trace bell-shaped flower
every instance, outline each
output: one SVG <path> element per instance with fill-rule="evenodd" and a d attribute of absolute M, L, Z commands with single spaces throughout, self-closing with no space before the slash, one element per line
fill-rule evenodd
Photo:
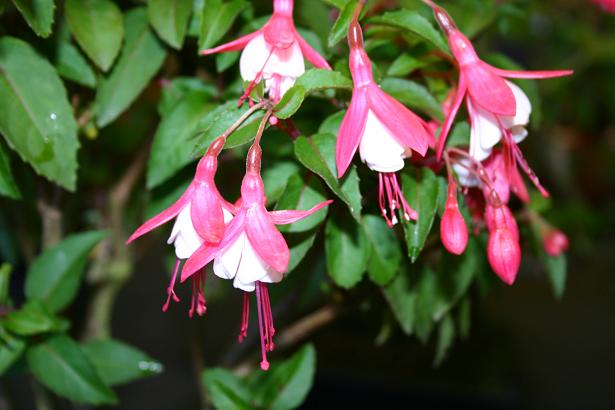
<path fill-rule="evenodd" d="M 274 330 L 266 284 L 280 282 L 288 268 L 290 253 L 286 241 L 275 225 L 291 224 L 308 216 L 328 205 L 332 200 L 323 202 L 306 211 L 296 210 L 269 211 L 265 208 L 266 200 L 263 183 L 260 173 L 260 147 L 253 145 L 248 155 L 248 166 L 241 188 L 241 201 L 235 217 L 227 226 L 222 241 L 217 245 L 204 244 L 188 259 L 183 268 L 181 278 L 182 282 L 214 260 L 213 271 L 220 278 L 232 280 L 235 287 L 247 292 L 256 291 L 263 359 L 261 366 L 265 371 L 269 365 L 266 358 L 266 352 L 273 349 L 272 337 Z M 248 308 L 244 299 L 244 312 L 240 337 L 241 341 L 247 331 L 247 314 Z"/>
<path fill-rule="evenodd" d="M 380 192 L 379 199 L 382 214 L 390 227 L 398 222 L 394 212 L 399 209 L 406 220 L 418 218 L 416 212 L 410 208 L 401 192 L 395 173 L 404 167 L 404 159 L 411 156 L 414 151 L 424 157 L 430 146 L 434 146 L 434 139 L 423 120 L 381 89 L 374 81 L 370 59 L 364 49 L 361 28 L 356 18 L 359 13 L 355 12 L 355 17 L 350 25 L 348 39 L 350 50 L 349 64 L 354 84 L 351 101 L 340 127 L 336 147 L 336 158 L 338 178 L 345 174 L 358 148 L 362 161 L 371 169 L 379 173 Z M 387 209 L 391 212 L 388 216 Z"/>
<path fill-rule="evenodd" d="M 491 148 L 508 132 L 512 138 L 523 138 L 525 133 L 523 129 L 527 124 L 531 107 L 524 93 L 504 78 L 541 79 L 559 77 L 572 74 L 572 70 L 546 71 L 527 71 L 505 70 L 494 67 L 481 60 L 476 53 L 472 44 L 456 27 L 453 21 L 446 11 L 438 6 L 432 5 L 436 19 L 448 38 L 449 46 L 459 66 L 460 74 L 455 98 L 451 110 L 444 123 L 438 141 L 437 155 L 440 156 L 444 148 L 445 142 L 461 103 L 466 99 L 472 125 L 472 139 L 473 153 L 479 161 L 486 158 Z"/>
<path fill-rule="evenodd" d="M 459 210 L 457 196 L 457 185 L 454 181 L 450 181 L 449 184 L 447 198 L 445 205 L 445 210 L 442 216 L 440 227 L 441 240 L 445 248 L 451 253 L 457 255 L 461 255 L 465 250 L 468 240 L 468 229 L 463 217 Z"/>
<path fill-rule="evenodd" d="M 243 36 L 235 40 L 211 49 L 203 50 L 201 54 L 206 55 L 223 52 L 243 50 L 240 59 L 240 73 L 244 81 L 248 81 L 253 85 L 263 80 L 265 81 L 265 90 L 274 101 L 278 101 L 284 94 L 305 71 L 304 57 L 313 65 L 318 68 L 331 69 L 325 59 L 321 56 L 298 34 L 293 21 L 293 0 L 273 0 L 274 9 L 272 17 L 261 29 Z"/>
<path fill-rule="evenodd" d="M 168 297 L 162 311 L 168 310 L 170 299 L 179 300 L 174 291 L 174 287 L 181 260 L 189 258 L 196 250 L 204 244 L 213 245 L 218 244 L 223 238 L 226 223 L 230 221 L 235 210 L 235 206 L 227 202 L 220 194 L 214 182 L 217 165 L 217 156 L 224 144 L 223 140 L 216 140 L 205 155 L 198 163 L 195 177 L 186 190 L 174 204 L 141 225 L 129 238 L 127 243 L 131 243 L 138 238 L 156 228 L 174 219 L 175 221 L 168 243 L 174 245 L 177 260 L 167 292 Z M 195 283 L 196 289 L 193 295 L 193 305 L 191 309 L 191 316 L 196 308 L 199 313 L 204 312 L 204 304 L 198 303 L 203 298 L 201 290 L 202 283 L 199 277 Z"/>

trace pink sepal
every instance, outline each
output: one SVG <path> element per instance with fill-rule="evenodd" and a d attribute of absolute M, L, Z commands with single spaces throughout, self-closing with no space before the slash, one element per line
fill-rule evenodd
<path fill-rule="evenodd" d="M 368 104 L 367 91 L 365 87 L 359 87 L 354 89 L 350 104 L 345 116 L 340 127 L 336 144 L 336 158 L 338 177 L 339 179 L 345 174 L 359 145 L 366 123 L 368 111 Z"/>
<path fill-rule="evenodd" d="M 256 252 L 264 262 L 278 272 L 286 272 L 290 258 L 290 254 L 289 249 L 282 235 L 275 226 L 264 207 L 252 207 L 247 210 L 245 229 L 248 239 Z"/>
<path fill-rule="evenodd" d="M 445 143 L 458 111 L 462 103 L 467 91 L 467 82 L 463 73 L 461 73 L 454 100 L 450 107 L 438 138 L 437 147 L 437 157 L 439 160 L 444 149 Z"/>
<path fill-rule="evenodd" d="M 277 225 L 281 225 L 290 224 L 302 219 L 314 213 L 328 205 L 334 201 L 331 200 L 327 200 L 316 205 L 308 210 L 289 210 L 275 211 L 269 212 L 272 222 Z"/>
<path fill-rule="evenodd" d="M 304 39 L 297 33 L 296 38 L 303 54 L 308 61 L 315 67 L 323 69 L 327 69 L 331 70 L 331 68 L 327 61 L 307 43 L 308 42 Z"/>
<path fill-rule="evenodd" d="M 367 87 L 367 95 L 369 103 L 369 108 L 376 116 L 388 129 L 400 145 L 410 148 L 425 157 L 430 142 L 433 138 L 426 130 L 418 116 L 412 112 L 402 104 L 387 94 L 372 82 Z"/>
<path fill-rule="evenodd" d="M 466 78 L 468 86 L 469 93 L 473 100 L 485 109 L 494 114 L 509 116 L 514 116 L 516 113 L 516 101 L 513 92 L 503 79 L 492 71 L 489 66 L 478 63 L 466 65 L 462 68 L 463 74 Z"/>
<path fill-rule="evenodd" d="M 225 227 L 222 206 L 214 187 L 204 184 L 197 184 L 192 198 L 191 205 L 190 214 L 193 226 L 200 237 L 206 242 L 212 244 L 216 244 L 220 242 L 223 236 Z"/>
<path fill-rule="evenodd" d="M 257 31 L 250 33 L 230 42 L 224 44 L 214 48 L 200 51 L 200 55 L 208 55 L 218 53 L 228 52 L 233 51 L 238 51 L 244 48 L 249 42 L 251 40 L 259 34 L 261 33 L 261 30 L 257 30 Z"/>
<path fill-rule="evenodd" d="M 572 75 L 575 72 L 572 70 L 560 70 L 538 71 L 531 71 L 509 70 L 500 69 L 496 67 L 490 65 L 484 62 L 481 63 L 494 73 L 499 76 L 507 78 L 530 79 L 545 79 L 554 78 Z"/>
<path fill-rule="evenodd" d="M 129 238 L 126 242 L 127 245 L 141 236 L 162 225 L 169 221 L 178 215 L 181 210 L 190 203 L 194 188 L 192 184 L 191 184 L 181 197 L 172 205 L 160 213 L 143 223 Z"/>

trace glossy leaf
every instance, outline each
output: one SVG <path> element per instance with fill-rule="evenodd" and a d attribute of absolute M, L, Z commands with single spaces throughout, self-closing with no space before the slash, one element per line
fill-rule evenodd
<path fill-rule="evenodd" d="M 386 73 L 388 76 L 397 77 L 405 77 L 409 75 L 414 71 L 418 69 L 422 68 L 428 64 L 424 59 L 420 59 L 413 57 L 408 54 L 404 53 L 394 60 L 389 67 Z"/>
<path fill-rule="evenodd" d="M 187 29 L 189 20 L 193 5 L 192 0 L 149 0 L 147 5 L 149 21 L 158 35 L 173 48 L 181 49 Z"/>
<path fill-rule="evenodd" d="M 114 121 L 123 111 L 127 109 L 149 83 L 153 76 L 158 72 L 165 58 L 165 50 L 148 26 L 146 13 L 143 8 L 137 8 L 128 12 L 124 17 L 125 43 L 117 63 L 107 78 L 103 80 L 99 87 L 95 102 L 98 127 L 102 127 Z"/>
<path fill-rule="evenodd" d="M 38 301 L 30 301 L 17 310 L 10 312 L 1 322 L 3 326 L 14 334 L 21 336 L 29 336 L 48 332 L 61 329 L 63 323 L 56 318 Z"/>
<path fill-rule="evenodd" d="M 17 9 L 18 9 L 28 24 L 37 35 L 43 37 L 48 37 L 52 31 L 52 26 L 54 19 L 54 12 L 55 6 L 53 0 L 12 0 Z"/>
<path fill-rule="evenodd" d="M 435 119 L 444 120 L 444 115 L 441 106 L 433 95 L 423 86 L 413 81 L 396 78 L 387 78 L 381 82 L 381 86 L 384 91 L 388 93 L 402 103 L 414 110 L 420 111 Z"/>
<path fill-rule="evenodd" d="M 442 177 L 438 177 L 430 170 L 426 168 L 420 170 L 412 170 L 412 175 L 402 174 L 402 190 L 409 204 L 418 214 L 418 221 L 403 221 L 406 242 L 408 249 L 408 255 L 414 263 L 423 248 L 428 235 L 432 228 L 437 209 L 438 199 L 440 195 L 440 191 L 446 189 L 446 184 Z"/>
<path fill-rule="evenodd" d="M 189 94 L 169 113 L 162 120 L 154 137 L 147 168 L 147 187 L 150 189 L 159 185 L 171 177 L 178 171 L 193 160 L 191 156 L 193 146 L 191 140 L 201 119 L 216 106 L 208 102 L 210 95 L 196 91 Z"/>
<path fill-rule="evenodd" d="M 156 375 L 162 372 L 163 368 L 162 364 L 135 348 L 120 341 L 110 339 L 108 340 L 98 340 L 89 342 L 82 346 L 84 352 L 91 362 L 105 384 L 109 386 L 113 386 L 127 383 L 139 379 Z"/>
<path fill-rule="evenodd" d="M 217 409 L 240 410 L 250 410 L 254 408 L 251 402 L 252 394 L 243 382 L 228 370 L 218 368 L 214 368 L 203 372 L 202 381 L 209 394 L 214 405 Z"/>
<path fill-rule="evenodd" d="M 348 29 L 354 13 L 354 11 L 358 3 L 358 0 L 347 0 L 343 7 L 341 9 L 338 17 L 330 31 L 328 39 L 328 46 L 331 48 L 335 46 L 336 44 L 347 36 Z"/>
<path fill-rule="evenodd" d="M 10 166 L 10 162 L 9 155 L 2 144 L 0 144 L 0 194 L 13 199 L 20 199 L 21 195 L 13 177 Z"/>
<path fill-rule="evenodd" d="M 444 39 L 437 29 L 426 19 L 418 13 L 410 10 L 403 9 L 397 11 L 387 12 L 382 15 L 369 19 L 369 23 L 376 24 L 381 24 L 405 29 L 410 33 L 430 43 L 448 54 L 449 50 Z"/>
<path fill-rule="evenodd" d="M 211 98 L 212 98 L 217 94 L 217 90 L 213 85 L 205 83 L 203 80 L 193 77 L 184 77 L 180 76 L 174 78 L 169 82 L 164 82 L 163 84 L 161 96 L 158 105 L 158 113 L 163 117 L 170 113 L 181 101 L 187 94 L 191 94 L 193 92 L 198 92 Z"/>
<path fill-rule="evenodd" d="M 275 105 L 274 112 L 275 116 L 281 119 L 287 119 L 294 115 L 300 107 L 304 100 L 306 91 L 304 87 L 300 85 L 295 85 L 285 93 L 281 100 Z"/>
<path fill-rule="evenodd" d="M 233 0 L 229 1 L 215 0 L 207 0 L 203 9 L 201 21 L 199 41 L 199 49 L 201 50 L 210 48 L 216 44 L 226 33 L 231 27 L 236 18 L 243 10 L 247 8 L 249 4 L 244 0 Z"/>
<path fill-rule="evenodd" d="M 270 204 L 277 202 L 291 183 L 291 178 L 300 171 L 300 165 L 293 161 L 274 161 L 269 165 L 267 167 L 263 168 L 261 172 L 265 188 L 265 192 L 267 199 L 267 203 Z M 301 176 L 297 176 L 298 180 L 302 180 Z M 294 193 L 298 191 L 290 191 Z"/>
<path fill-rule="evenodd" d="M 352 90 L 352 81 L 341 73 L 337 71 L 313 68 L 313 69 L 308 70 L 298 78 L 295 84 L 302 86 L 307 94 L 328 89 L 339 89 Z"/>
<path fill-rule="evenodd" d="M 415 308 L 416 300 L 417 296 L 415 290 L 416 284 L 412 282 L 404 267 L 401 271 L 390 284 L 382 289 L 384 295 L 393 313 L 403 332 L 408 335 L 413 334 L 416 313 Z"/>
<path fill-rule="evenodd" d="M 77 343 L 67 336 L 63 335 L 55 335 L 37 342 L 27 349 L 26 356 L 30 369 L 38 381 L 57 394 L 78 403 L 84 403 L 96 405 L 105 404 L 115 404 L 117 399 L 114 393 L 107 387 Z"/>
<path fill-rule="evenodd" d="M 86 60 L 75 46 L 67 42 L 63 42 L 59 44 L 56 59 L 56 67 L 59 74 L 63 77 L 67 79 L 90 88 L 95 88 L 97 81 L 95 73 Z"/>
<path fill-rule="evenodd" d="M 124 36 L 124 29 L 122 12 L 112 0 L 67 0 L 65 13 L 69 28 L 80 46 L 93 62 L 104 71 L 108 70 L 112 65 L 120 50 Z"/>
<path fill-rule="evenodd" d="M 543 260 L 546 268 L 547 276 L 551 284 L 556 299 L 561 299 L 565 291 L 567 274 L 567 261 L 566 254 L 563 254 L 557 257 L 552 257 L 545 254 Z"/>
<path fill-rule="evenodd" d="M 342 186 L 336 177 L 337 173 L 335 162 L 335 136 L 331 134 L 325 133 L 323 134 L 317 134 L 309 138 L 301 136 L 295 141 L 295 155 L 300 162 L 306 167 L 320 176 L 334 193 L 347 204 L 354 218 L 359 222 L 361 218 L 361 198 L 358 189 L 358 177 L 356 173 L 356 169 L 352 170 L 348 174 L 342 181 Z M 348 179 L 350 185 L 343 186 Z"/>
<path fill-rule="evenodd" d="M 361 280 L 366 269 L 369 257 L 370 248 L 364 233 L 360 227 L 354 222 L 336 215 L 337 216 L 328 220 L 325 231 L 325 249 L 327 260 L 327 269 L 334 282 L 339 286 L 348 289 L 353 287 Z"/>
<path fill-rule="evenodd" d="M 21 338 L 10 334 L 0 325 L 0 375 L 3 375 L 10 366 L 18 360 L 24 352 L 26 347 L 26 342 Z"/>
<path fill-rule="evenodd" d="M 31 164 L 36 172 L 70 190 L 74 190 L 76 183 L 76 174 L 77 166 L 76 155 L 79 144 L 77 137 L 77 128 L 64 86 L 53 67 L 49 62 L 38 55 L 26 42 L 10 37 L 2 37 L 0 41 L 0 132 L 23 160 Z"/>
<path fill-rule="evenodd" d="M 371 248 L 367 269 L 370 279 L 377 284 L 382 285 L 389 283 L 399 270 L 402 257 L 402 252 L 393 229 L 389 228 L 381 216 L 367 215 L 363 219 L 363 229 Z"/>
<path fill-rule="evenodd" d="M 25 293 L 28 299 L 41 301 L 51 312 L 59 311 L 68 305 L 74 298 L 78 290 L 86 263 L 87 257 L 92 248 L 108 235 L 108 231 L 93 231 L 71 235 L 59 244 L 47 250 L 37 257 L 28 270 L 25 286 Z"/>

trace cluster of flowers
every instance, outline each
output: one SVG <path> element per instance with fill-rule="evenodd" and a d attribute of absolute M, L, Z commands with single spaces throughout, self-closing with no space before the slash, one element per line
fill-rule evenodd
<path fill-rule="evenodd" d="M 435 160 L 430 162 L 435 170 L 447 166 L 449 185 L 445 211 L 441 221 L 441 239 L 446 249 L 455 254 L 464 253 L 468 238 L 468 228 L 457 206 L 458 184 L 462 187 L 477 227 L 484 222 L 489 232 L 488 259 L 494 271 L 508 284 L 513 284 L 521 258 L 517 223 L 507 205 L 511 191 L 523 201 L 528 201 L 528 194 L 517 167 L 522 169 L 543 194 L 548 195 L 527 164 L 517 144 L 526 137 L 531 106 L 522 89 L 502 78 L 545 78 L 569 75 L 569 71 L 539 72 L 507 71 L 492 67 L 479 59 L 470 42 L 456 27 L 448 14 L 430 1 L 426 1 L 433 9 L 437 20 L 447 37 L 460 72 L 456 90 L 444 104 L 447 117 L 442 125 L 437 144 L 434 135 L 441 124 L 425 121 L 380 89 L 373 78 L 371 62 L 363 46 L 363 38 L 358 19 L 364 1 L 360 1 L 348 30 L 349 61 L 354 87 L 349 107 L 340 127 L 336 150 L 338 177 L 344 176 L 358 148 L 362 161 L 372 170 L 378 172 L 380 209 L 383 217 L 391 228 L 402 218 L 409 221 L 421 217 L 409 205 L 400 189 L 396 173 L 404 168 L 406 158 L 415 157 L 426 158 L 431 147 Z M 243 340 L 247 334 L 249 315 L 249 292 L 256 294 L 262 356 L 261 369 L 269 368 L 266 353 L 273 349 L 274 329 L 267 284 L 282 281 L 289 264 L 289 248 L 275 225 L 294 223 L 327 206 L 332 201 L 325 201 L 308 210 L 267 211 L 263 182 L 260 175 L 262 153 L 259 143 L 267 122 L 276 124 L 272 108 L 305 70 L 304 57 L 317 68 L 330 69 L 329 65 L 296 31 L 293 20 L 293 0 L 273 0 L 274 14 L 261 29 L 201 54 L 243 50 L 239 67 L 242 78 L 250 83 L 240 102 L 249 98 L 251 88 L 263 80 L 268 98 L 255 105 L 251 100 L 252 110 L 267 109 L 246 160 L 246 171 L 241 188 L 241 197 L 233 204 L 223 198 L 216 187 L 214 179 L 217 167 L 217 159 L 226 142 L 227 132 L 214 141 L 198 164 L 193 181 L 176 203 L 139 227 L 129 239 L 129 243 L 150 231 L 174 219 L 174 225 L 168 243 L 174 245 L 177 260 L 167 291 L 167 299 L 162 311 L 167 311 L 171 299 L 179 301 L 174 289 L 183 259 L 180 281 L 192 279 L 193 291 L 189 315 L 206 313 L 204 290 L 206 266 L 213 261 L 213 272 L 220 278 L 232 280 L 234 287 L 244 291 L 244 304 L 239 340 Z M 468 152 L 455 148 L 445 149 L 446 138 L 464 98 L 471 125 L 471 138 Z M 560 231 L 545 228 L 545 249 L 552 255 L 561 253 L 567 247 L 567 239 Z"/>

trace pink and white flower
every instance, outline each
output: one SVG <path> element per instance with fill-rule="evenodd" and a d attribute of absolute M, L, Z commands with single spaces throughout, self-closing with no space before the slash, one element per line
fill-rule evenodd
<path fill-rule="evenodd" d="M 374 81 L 370 59 L 364 49 L 361 29 L 356 15 L 350 25 L 348 39 L 350 50 L 349 64 L 354 84 L 352 98 L 346 114 L 341 124 L 336 144 L 336 158 L 338 177 L 342 177 L 346 172 L 358 148 L 362 161 L 371 169 L 379 173 L 380 194 L 379 199 L 382 214 L 390 227 L 398 222 L 394 212 L 399 209 L 407 220 L 418 218 L 416 212 L 410 208 L 401 191 L 395 173 L 404 167 L 404 159 L 411 156 L 413 151 L 424 157 L 430 146 L 434 147 L 434 139 L 423 120 L 400 103 L 380 89 Z"/>
<path fill-rule="evenodd" d="M 206 55 L 223 52 L 243 50 L 240 59 L 240 73 L 244 81 L 255 84 L 263 80 L 265 81 L 265 90 L 274 101 L 278 101 L 305 70 L 304 57 L 313 65 L 318 68 L 331 69 L 328 64 L 298 33 L 293 22 L 293 0 L 273 0 L 274 9 L 272 17 L 261 29 L 241 37 L 233 41 L 214 48 L 201 51 L 201 54 Z"/>

